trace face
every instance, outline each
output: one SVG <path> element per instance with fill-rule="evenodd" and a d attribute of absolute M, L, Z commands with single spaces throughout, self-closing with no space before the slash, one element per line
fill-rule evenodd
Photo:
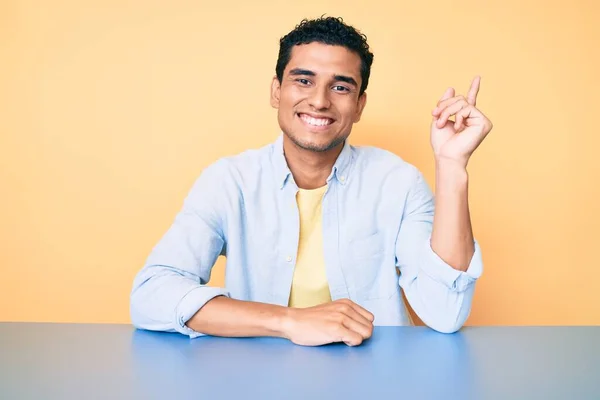
<path fill-rule="evenodd" d="M 333 46 L 315 42 L 304 45 L 297 45 L 293 47 L 290 60 L 284 71 L 281 84 L 275 76 L 272 83 L 271 98 L 271 105 L 278 110 L 278 121 L 281 129 L 292 142 L 303 149 L 316 152 L 325 152 L 341 145 L 350 134 L 353 124 L 359 121 L 366 102 L 366 92 L 359 96 L 361 81 L 360 69 L 361 61 L 358 55 L 341 46 Z"/>

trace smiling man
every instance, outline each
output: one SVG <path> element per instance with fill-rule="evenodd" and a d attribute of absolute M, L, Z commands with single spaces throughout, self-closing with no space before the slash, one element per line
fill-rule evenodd
<path fill-rule="evenodd" d="M 449 87 L 432 110 L 431 141 L 436 164 L 436 202 L 420 171 L 391 153 L 372 147 L 354 147 L 347 140 L 355 123 L 359 122 L 367 101 L 367 87 L 373 58 L 365 36 L 336 17 L 303 21 L 282 39 L 271 90 L 271 105 L 276 109 L 282 133 L 273 144 L 215 162 L 202 173 L 184 202 L 184 206 L 135 279 L 131 296 L 131 318 L 137 328 L 184 333 L 192 337 L 207 335 L 234 337 L 279 336 L 301 345 L 320 345 L 337 341 L 356 346 L 372 335 L 373 325 L 411 325 L 411 321 L 403 299 L 403 293 L 419 317 L 431 328 L 441 332 L 453 332 L 461 328 L 470 312 L 475 283 L 483 270 L 479 246 L 473 237 L 469 213 L 467 164 L 471 155 L 492 128 L 491 122 L 475 107 L 480 78 L 474 79 L 466 98 Z M 219 254 L 227 257 L 226 288 L 207 287 L 211 270 Z"/>

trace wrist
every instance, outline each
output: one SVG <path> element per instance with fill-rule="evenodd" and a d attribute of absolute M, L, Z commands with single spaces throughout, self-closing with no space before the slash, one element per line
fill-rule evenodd
<path fill-rule="evenodd" d="M 436 165 L 436 187 L 442 185 L 449 184 L 453 186 L 458 185 L 466 185 L 468 182 L 468 173 L 466 167 L 466 161 L 465 163 L 451 159 L 443 158 L 436 158 L 435 167 Z"/>
<path fill-rule="evenodd" d="M 453 169 L 462 169 L 466 170 L 469 159 L 468 157 L 463 157 L 455 158 L 449 157 L 442 155 L 436 155 L 434 156 L 436 168 Z"/>
<path fill-rule="evenodd" d="M 292 333 L 294 328 L 295 321 L 295 317 L 298 311 L 299 310 L 289 307 L 283 307 L 283 310 L 281 314 L 278 319 L 278 325 L 277 329 L 280 337 L 285 338 L 291 340 Z"/>

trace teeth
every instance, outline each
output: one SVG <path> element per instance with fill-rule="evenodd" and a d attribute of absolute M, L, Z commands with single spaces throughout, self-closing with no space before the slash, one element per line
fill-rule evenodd
<path fill-rule="evenodd" d="M 326 118 L 323 119 L 319 118 L 314 118 L 304 114 L 303 113 L 302 118 L 303 120 L 308 123 L 315 126 L 324 126 L 330 124 L 331 120 Z"/>

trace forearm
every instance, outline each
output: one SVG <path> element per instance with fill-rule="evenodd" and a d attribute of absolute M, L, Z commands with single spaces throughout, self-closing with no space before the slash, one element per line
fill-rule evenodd
<path fill-rule="evenodd" d="M 281 306 L 262 303 L 242 301 L 233 299 L 223 296 L 218 296 L 207 302 L 185 325 L 197 332 L 213 336 L 234 337 L 257 337 L 261 336 L 286 337 L 285 325 L 290 312 L 289 308 Z"/>
<path fill-rule="evenodd" d="M 198 281 L 186 276 L 184 271 L 175 272 L 172 268 L 156 265 L 150 265 L 142 269 L 135 278 L 130 300 L 130 308 L 132 323 L 138 328 L 159 331 L 177 331 L 184 334 L 191 334 L 184 324 L 192 315 L 208 301 L 214 297 L 227 294 L 226 290 L 221 288 L 198 285 Z"/>
<path fill-rule="evenodd" d="M 468 201 L 468 175 L 466 169 L 454 161 L 436 161 L 436 185 L 435 210 L 431 246 L 433 251 L 444 261 L 455 269 L 466 272 L 474 253 L 474 243 Z"/>

